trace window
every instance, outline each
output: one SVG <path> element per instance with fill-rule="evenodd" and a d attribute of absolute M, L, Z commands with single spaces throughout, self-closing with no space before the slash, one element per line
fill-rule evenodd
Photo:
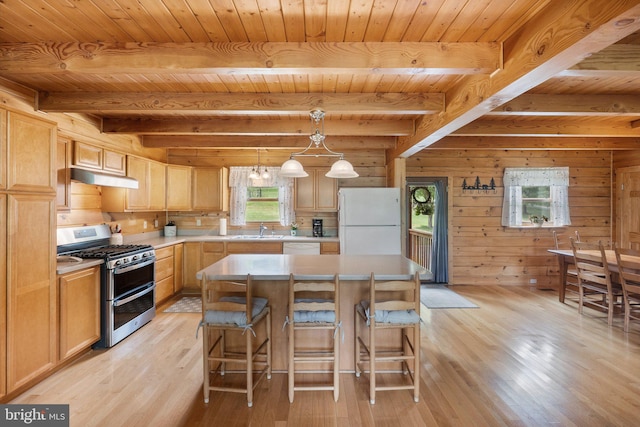
<path fill-rule="evenodd" d="M 547 218 L 546 226 L 562 226 L 570 224 L 568 194 L 569 170 L 566 166 L 559 168 L 505 168 L 503 181 L 504 187 L 504 194 L 502 218 L 502 225 L 514 227 L 532 225 L 532 217 Z"/>
<path fill-rule="evenodd" d="M 230 198 L 230 210 L 229 214 L 230 224 L 234 226 L 242 226 L 249 222 L 279 222 L 282 226 L 287 226 L 295 221 L 293 190 L 294 180 L 291 178 L 279 177 L 279 167 L 269 167 L 270 177 L 257 179 L 250 178 L 252 167 L 230 167 L 229 176 Z"/>
<path fill-rule="evenodd" d="M 280 219 L 278 197 L 278 187 L 247 187 L 247 202 L 245 214 L 245 222 L 279 222 Z"/>

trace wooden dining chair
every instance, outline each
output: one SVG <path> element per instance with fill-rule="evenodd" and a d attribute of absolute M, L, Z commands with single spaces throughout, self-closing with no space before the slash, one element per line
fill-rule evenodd
<path fill-rule="evenodd" d="M 333 392 L 334 401 L 338 401 L 339 395 L 339 359 L 341 334 L 339 288 L 339 282 L 337 274 L 329 281 L 307 280 L 295 276 L 291 274 L 289 280 L 288 312 L 286 321 L 288 333 L 288 389 L 289 401 L 293 403 L 295 391 L 329 390 Z M 296 380 L 296 374 L 310 374 L 326 367 L 330 368 L 333 377 L 330 382 L 317 381 L 302 382 Z M 312 368 L 297 369 L 305 365 Z"/>
<path fill-rule="evenodd" d="M 578 305 L 579 313 L 583 314 L 583 307 L 586 305 L 591 307 L 600 309 L 607 313 L 607 319 L 608 325 L 612 326 L 614 312 L 616 308 L 621 309 L 622 301 L 622 289 L 620 283 L 614 283 L 606 257 L 605 250 L 600 240 L 598 243 L 579 242 L 571 237 L 571 242 L 578 274 L 578 284 L 579 296 Z"/>
<path fill-rule="evenodd" d="M 640 320 L 640 251 L 631 249 L 617 248 L 616 246 L 615 250 L 618 272 L 622 287 L 624 303 L 624 331 L 628 333 L 631 319 Z"/>
<path fill-rule="evenodd" d="M 369 294 L 368 298 L 355 305 L 354 333 L 355 361 L 355 377 L 360 377 L 364 367 L 368 365 L 369 371 L 369 389 L 370 403 L 375 404 L 376 392 L 387 390 L 412 390 L 415 403 L 419 402 L 420 364 L 420 281 L 418 273 L 408 280 L 397 280 L 385 281 L 377 280 L 372 272 L 370 277 Z M 397 346 L 387 345 L 378 347 L 377 334 L 395 329 L 401 333 Z M 399 381 L 389 380 L 380 383 L 377 377 L 382 374 L 396 374 L 399 372 L 405 373 Z"/>
<path fill-rule="evenodd" d="M 565 277 L 564 282 L 560 284 L 561 288 L 559 290 L 559 302 L 564 303 L 568 293 L 574 298 L 570 298 L 577 301 L 578 297 L 578 283 L 577 270 L 574 264 L 573 264 L 566 266 Z M 554 230 L 552 231 L 554 239 L 555 249 L 561 249 L 556 231 Z M 579 236 L 576 230 L 576 238 L 579 242 Z"/>
<path fill-rule="evenodd" d="M 210 391 L 246 393 L 249 408 L 253 403 L 253 390 L 264 377 L 271 378 L 271 311 L 266 298 L 252 297 L 252 275 L 247 275 L 246 281 L 209 281 L 204 278 L 201 285 L 203 340 L 203 376 L 204 402 L 208 404 Z M 246 377 L 244 381 L 230 378 L 239 373 Z M 254 371 L 254 366 L 263 368 L 258 371 Z"/>

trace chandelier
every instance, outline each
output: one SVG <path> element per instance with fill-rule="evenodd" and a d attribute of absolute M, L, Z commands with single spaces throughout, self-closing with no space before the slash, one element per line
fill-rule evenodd
<path fill-rule="evenodd" d="M 311 132 L 309 145 L 301 152 L 291 153 L 289 160 L 285 161 L 281 167 L 279 175 L 285 177 L 291 177 L 296 178 L 308 176 L 301 163 L 294 158 L 297 157 L 338 157 L 339 159 L 332 165 L 330 171 L 324 175 L 331 178 L 354 178 L 360 176 L 354 170 L 353 166 L 348 161 L 344 159 L 344 154 L 332 151 L 325 145 L 324 122 L 325 113 L 321 110 L 314 110 L 310 112 L 311 128 Z M 321 148 L 325 152 L 309 152 L 309 150 L 320 150 Z"/>
<path fill-rule="evenodd" d="M 265 165 L 264 168 L 261 173 L 260 156 L 260 151 L 261 150 L 257 149 L 257 156 L 258 164 L 252 168 L 252 170 L 249 175 L 249 178 L 254 180 L 262 178 L 263 179 L 269 178 L 270 175 Z"/>

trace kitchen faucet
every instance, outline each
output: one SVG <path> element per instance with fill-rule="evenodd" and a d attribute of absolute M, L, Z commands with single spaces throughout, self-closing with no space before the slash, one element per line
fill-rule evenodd
<path fill-rule="evenodd" d="M 268 227 L 263 224 L 265 223 L 261 223 L 259 227 L 259 236 L 262 237 L 265 230 L 267 230 Z"/>

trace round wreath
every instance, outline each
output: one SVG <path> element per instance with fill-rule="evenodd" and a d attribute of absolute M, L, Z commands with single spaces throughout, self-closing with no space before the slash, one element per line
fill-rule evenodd
<path fill-rule="evenodd" d="M 431 201 L 431 194 L 428 189 L 427 187 L 417 187 L 412 190 L 412 198 L 415 202 L 419 204 L 423 204 L 430 203 Z M 419 200 L 419 198 L 421 199 L 423 200 Z"/>

